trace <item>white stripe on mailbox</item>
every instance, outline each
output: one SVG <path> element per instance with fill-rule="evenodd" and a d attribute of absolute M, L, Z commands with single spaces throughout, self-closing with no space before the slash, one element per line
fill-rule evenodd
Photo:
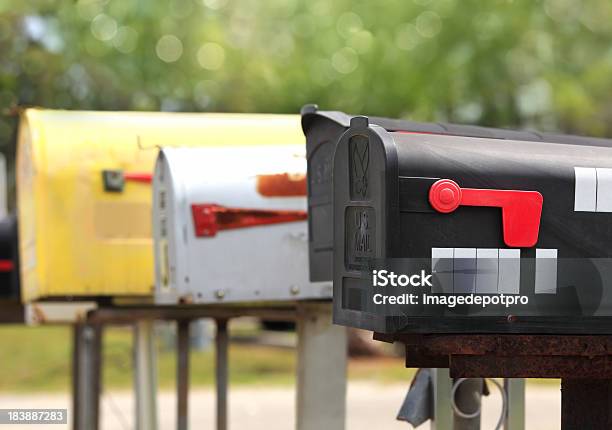
<path fill-rule="evenodd" d="M 454 248 L 432 248 L 432 265 L 433 283 L 432 292 L 439 293 L 453 293 L 453 268 Z"/>
<path fill-rule="evenodd" d="M 558 253 L 557 249 L 536 249 L 535 287 L 534 294 L 556 294 L 557 288 L 557 257 Z"/>
<path fill-rule="evenodd" d="M 612 168 L 598 168 L 574 167 L 575 175 L 575 203 L 574 210 L 585 212 L 612 212 Z"/>
<path fill-rule="evenodd" d="M 455 248 L 454 253 L 454 260 L 453 293 L 474 293 L 476 289 L 476 256 L 477 258 L 476 248 Z"/>
<path fill-rule="evenodd" d="M 596 212 L 612 212 L 612 168 L 596 168 L 597 178 Z"/>
<path fill-rule="evenodd" d="M 595 212 L 597 209 L 597 173 L 595 168 L 575 167 L 575 211 Z"/>
<path fill-rule="evenodd" d="M 520 249 L 499 249 L 499 263 L 498 292 L 501 294 L 519 294 L 520 290 Z"/>
<path fill-rule="evenodd" d="M 498 268 L 499 250 L 497 249 L 483 248 L 477 248 L 476 253 L 477 257 L 476 266 L 476 293 L 498 293 Z"/>

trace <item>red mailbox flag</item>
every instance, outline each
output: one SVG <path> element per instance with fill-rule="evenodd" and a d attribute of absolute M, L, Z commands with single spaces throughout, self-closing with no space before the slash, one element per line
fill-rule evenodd
<path fill-rule="evenodd" d="M 502 211 L 502 220 L 504 241 L 507 246 L 520 248 L 527 247 L 532 247 L 537 243 L 543 200 L 542 195 L 536 191 L 461 188 L 456 182 L 448 179 L 440 179 L 431 186 L 429 193 L 429 200 L 432 207 L 440 213 L 451 213 L 460 206 L 473 206 L 500 207 Z"/>
<path fill-rule="evenodd" d="M 195 233 L 197 237 L 214 237 L 218 231 L 281 223 L 300 221 L 307 218 L 306 212 L 293 210 L 271 210 L 231 208 L 213 204 L 192 204 L 191 206 L 195 229 Z"/>

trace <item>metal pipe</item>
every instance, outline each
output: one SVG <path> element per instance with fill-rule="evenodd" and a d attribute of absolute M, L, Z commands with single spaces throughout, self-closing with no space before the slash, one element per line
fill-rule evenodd
<path fill-rule="evenodd" d="M 99 425 L 99 404 L 101 388 L 101 349 L 102 327 L 83 324 L 75 324 L 73 332 L 72 392 L 73 430 L 97 430 Z"/>
<path fill-rule="evenodd" d="M 140 320 L 135 323 L 134 328 L 134 369 L 135 385 L 136 407 L 136 430 L 157 430 L 158 426 L 157 419 L 157 404 L 156 400 L 157 390 L 155 355 L 154 330 L 154 325 L 152 320 Z"/>
<path fill-rule="evenodd" d="M 431 430 L 448 430 L 452 429 L 453 416 L 450 395 L 451 397 L 452 379 L 450 378 L 449 369 L 443 368 L 431 368 L 430 370 L 432 377 L 433 411 L 433 418 L 431 424 Z"/>
<path fill-rule="evenodd" d="M 81 379 L 82 378 L 81 371 L 81 355 L 82 343 L 81 341 L 83 325 L 81 324 L 75 324 L 73 327 L 73 339 L 72 362 L 72 426 L 73 430 L 79 430 L 79 426 L 81 425 L 83 419 L 82 412 L 80 408 L 81 388 L 82 384 Z"/>
<path fill-rule="evenodd" d="M 228 329 L 228 319 L 216 319 L 216 337 L 215 339 L 216 345 L 216 419 L 217 417 L 216 426 L 217 430 L 227 430 L 227 419 L 228 365 L 228 346 L 229 342 Z"/>
<path fill-rule="evenodd" d="M 297 349 L 296 430 L 341 430 L 345 429 L 346 411 L 347 328 L 332 324 L 332 308 L 331 303 L 321 303 L 299 302 L 298 307 L 297 330 L 298 342 Z"/>
<path fill-rule="evenodd" d="M 508 401 L 507 413 L 505 419 L 504 426 L 504 430 L 525 430 L 525 379 L 519 378 L 506 378 L 504 381 L 504 389 L 505 389 Z"/>
<path fill-rule="evenodd" d="M 189 373 L 190 340 L 189 335 L 190 322 L 186 320 L 177 321 L 177 430 L 188 430 L 188 417 Z"/>

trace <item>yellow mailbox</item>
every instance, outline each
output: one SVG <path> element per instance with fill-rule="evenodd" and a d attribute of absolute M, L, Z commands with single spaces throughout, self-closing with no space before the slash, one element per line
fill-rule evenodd
<path fill-rule="evenodd" d="M 179 146 L 266 145 L 304 144 L 298 116 L 283 115 L 203 114 L 127 112 L 87 112 L 28 109 L 22 113 L 19 130 L 17 156 L 17 195 L 22 302 L 28 302 L 39 299 L 65 297 L 152 297 L 154 282 L 151 213 L 152 194 L 150 180 L 159 147 Z"/>

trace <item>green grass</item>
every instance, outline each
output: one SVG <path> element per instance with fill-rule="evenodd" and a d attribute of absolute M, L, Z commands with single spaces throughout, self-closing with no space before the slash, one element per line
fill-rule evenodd
<path fill-rule="evenodd" d="M 14 392 L 18 391 L 57 390 L 67 391 L 70 387 L 70 380 L 66 377 L 69 373 L 71 364 L 70 330 L 65 327 L 42 327 L 38 328 L 9 326 L 1 326 L 0 331 L 0 362 L 2 366 L 0 382 L 0 390 Z"/>
<path fill-rule="evenodd" d="M 17 326 L 1 326 L 0 331 L 0 362 L 2 366 L 0 382 L 0 392 L 25 392 L 66 391 L 70 390 L 71 346 L 72 333 L 70 327 L 60 326 L 28 327 Z M 296 359 L 293 349 L 236 343 L 230 345 L 230 384 L 237 385 L 279 386 L 291 384 L 294 380 Z M 103 382 L 105 389 L 129 389 L 132 385 L 132 352 L 131 345 L 132 335 L 130 329 L 113 327 L 105 330 L 104 339 L 104 359 Z M 404 383 L 408 385 L 414 373 L 413 369 L 404 369 L 403 358 L 385 358 L 365 359 L 351 359 L 349 366 L 349 379 L 382 383 Z M 214 348 L 203 351 L 191 351 L 191 382 L 193 386 L 211 386 L 214 382 Z M 172 348 L 166 348 L 160 343 L 158 347 L 158 382 L 161 388 L 171 389 L 174 385 L 176 356 Z M 530 380 L 530 383 L 558 384 L 557 380 L 540 380 Z M 241 333 L 254 334 L 252 329 L 247 328 Z M 240 334 L 242 330 L 232 330 L 232 334 Z"/>
<path fill-rule="evenodd" d="M 71 350 L 71 328 L 58 326 L 32 327 L 5 326 L 0 328 L 0 362 L 2 366 L 0 382 L 0 392 L 65 391 L 70 388 Z M 292 382 L 295 363 L 295 358 L 292 350 L 260 346 L 233 344 L 230 348 L 230 380 L 232 384 L 288 384 Z M 104 365 L 103 376 L 103 385 L 107 388 L 129 388 L 132 384 L 132 353 L 131 344 L 132 336 L 130 328 L 112 328 L 105 330 L 103 354 Z M 214 381 L 214 350 L 210 348 L 204 351 L 192 351 L 191 356 L 191 383 L 196 386 L 212 385 Z M 174 351 L 158 346 L 158 382 L 161 388 L 170 388 L 174 386 L 176 367 L 176 357 Z"/>

